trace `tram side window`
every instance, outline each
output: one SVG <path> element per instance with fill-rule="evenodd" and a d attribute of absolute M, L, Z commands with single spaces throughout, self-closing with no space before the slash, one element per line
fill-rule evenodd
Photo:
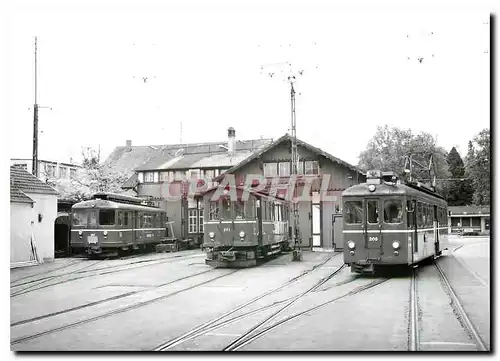
<path fill-rule="evenodd" d="M 234 202 L 235 211 L 235 215 L 236 219 L 242 219 L 246 218 L 246 208 L 245 210 L 246 205 L 244 201 L 238 200 Z"/>
<path fill-rule="evenodd" d="M 367 219 L 368 223 L 372 224 L 376 224 L 379 223 L 378 201 L 376 200 L 368 200 L 367 203 Z"/>
<path fill-rule="evenodd" d="M 419 228 L 423 228 L 424 224 L 423 204 L 420 202 L 418 202 L 417 209 L 417 227 Z"/>
<path fill-rule="evenodd" d="M 102 208 L 99 212 L 99 225 L 114 225 L 115 223 L 115 211 L 113 210 L 102 210 Z"/>
<path fill-rule="evenodd" d="M 344 206 L 346 223 L 351 224 L 360 224 L 362 223 L 363 215 L 363 210 L 362 201 L 346 201 Z"/>
<path fill-rule="evenodd" d="M 386 200 L 384 203 L 384 222 L 387 223 L 392 224 L 401 223 L 402 221 L 403 209 L 401 200 Z"/>
<path fill-rule="evenodd" d="M 209 201 L 209 220 L 219 220 L 219 207 L 218 202 L 211 201 L 210 203 Z"/>
<path fill-rule="evenodd" d="M 428 227 L 432 227 L 433 223 L 433 210 L 432 206 L 431 206 L 427 204 L 426 207 L 426 221 L 425 226 Z"/>

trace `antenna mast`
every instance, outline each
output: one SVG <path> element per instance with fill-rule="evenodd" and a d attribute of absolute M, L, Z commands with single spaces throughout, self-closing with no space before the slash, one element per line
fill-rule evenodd
<path fill-rule="evenodd" d="M 37 92 L 37 37 L 35 37 L 35 87 L 34 110 L 33 133 L 33 143 L 32 166 L 32 173 L 35 177 L 39 178 L 38 159 L 38 115 Z"/>

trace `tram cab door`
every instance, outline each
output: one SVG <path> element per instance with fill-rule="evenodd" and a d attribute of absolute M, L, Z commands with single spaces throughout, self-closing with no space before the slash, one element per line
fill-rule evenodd
<path fill-rule="evenodd" d="M 377 198 L 368 198 L 364 200 L 365 216 L 365 230 L 364 234 L 365 238 L 365 246 L 367 250 L 367 258 L 376 259 L 380 258 L 383 252 L 382 250 L 383 242 L 381 229 L 380 214 L 380 200 Z"/>
<path fill-rule="evenodd" d="M 436 257 L 439 253 L 439 249 L 440 250 L 439 244 L 440 240 L 439 241 L 439 236 L 438 209 L 436 205 L 433 206 L 434 210 L 434 217 L 433 222 L 434 234 L 435 246 L 435 250 L 434 250 Z"/>
<path fill-rule="evenodd" d="M 408 234 L 411 239 L 411 245 L 412 249 L 410 262 L 413 263 L 414 261 L 414 254 L 418 252 L 418 238 L 417 227 L 416 208 L 417 208 L 415 200 L 408 200 L 406 205 L 407 221 L 407 227 L 409 232 Z"/>

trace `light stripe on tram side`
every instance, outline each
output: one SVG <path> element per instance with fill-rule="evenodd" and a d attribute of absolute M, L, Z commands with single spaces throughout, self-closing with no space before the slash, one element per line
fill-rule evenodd
<path fill-rule="evenodd" d="M 413 233 L 416 231 L 414 230 L 365 230 L 343 230 L 343 233 L 394 233 Z M 434 228 L 429 228 L 425 229 L 418 229 L 417 232 L 423 232 L 434 231 Z M 437 230 L 448 229 L 448 227 L 438 227 Z"/>

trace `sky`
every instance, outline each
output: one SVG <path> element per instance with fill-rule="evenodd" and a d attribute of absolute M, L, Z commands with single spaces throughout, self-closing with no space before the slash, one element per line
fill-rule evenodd
<path fill-rule="evenodd" d="M 490 29 L 488 12 L 421 11 L 367 10 L 309 7 L 305 13 L 286 6 L 264 6 L 244 12 L 235 7 L 207 6 L 194 11 L 186 7 L 163 7 L 158 11 L 146 6 L 135 12 L 126 7 L 119 11 L 109 6 L 90 6 L 83 8 L 40 8 L 36 11 L 20 9 L 9 17 L 5 32 L 8 105 L 9 154 L 11 158 L 32 158 L 34 84 L 34 36 L 38 37 L 38 104 L 42 107 L 39 112 L 39 158 L 64 162 L 81 160 L 81 147 L 100 147 L 103 158 L 130 139 L 133 145 L 149 145 L 221 141 L 227 140 L 227 127 L 235 127 L 237 139 L 278 138 L 290 130 L 290 85 L 285 81 L 290 72 L 295 74 L 297 137 L 354 165 L 379 125 L 395 126 L 415 132 L 425 131 L 437 137 L 438 144 L 449 150 L 454 146 L 465 157 L 468 141 L 482 129 L 490 127 L 489 99 L 490 75 Z"/>

